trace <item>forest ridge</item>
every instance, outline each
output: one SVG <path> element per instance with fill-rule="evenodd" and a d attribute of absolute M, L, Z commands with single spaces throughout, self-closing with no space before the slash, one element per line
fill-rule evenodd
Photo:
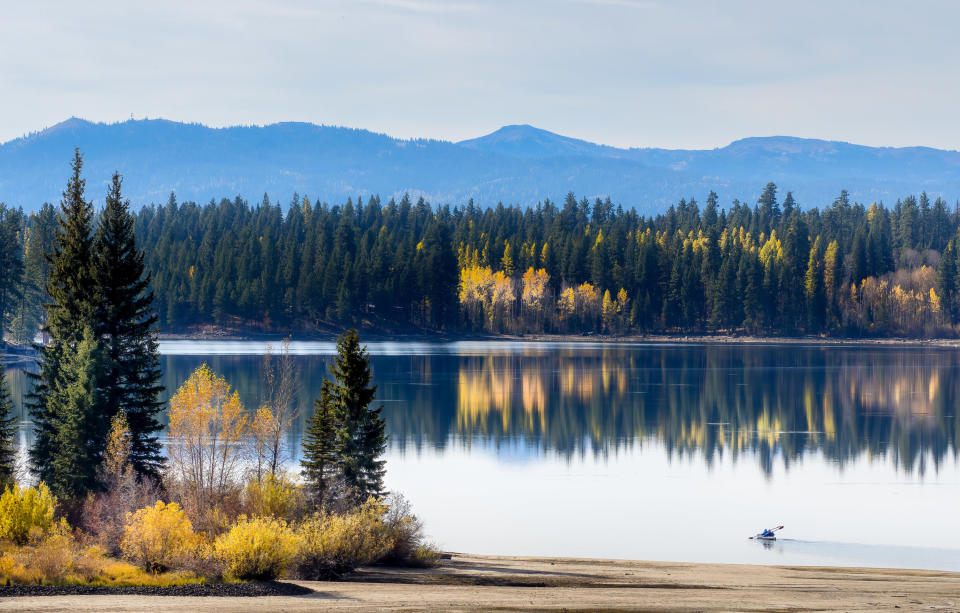
<path fill-rule="evenodd" d="M 713 149 L 614 148 L 564 136 L 526 125 L 506 126 L 484 136 L 456 143 L 428 139 L 404 140 L 364 130 L 300 123 L 220 128 L 155 119 L 104 124 L 73 119 L 0 145 L 0 201 L 35 212 L 43 202 L 57 203 L 67 167 L 64 161 L 76 146 L 85 153 L 85 172 L 92 197 L 99 207 L 115 170 L 125 177 L 124 189 L 135 210 L 145 203 L 164 203 L 172 190 L 184 201 L 206 202 L 237 195 L 256 201 L 265 192 L 287 205 L 293 193 L 308 194 L 314 202 L 344 203 L 348 197 L 401 198 L 405 192 L 437 204 L 463 204 L 472 198 L 479 206 L 495 206 L 498 202 L 527 206 L 571 191 L 589 199 L 608 197 L 647 216 L 661 212 L 684 196 L 702 198 L 713 189 L 723 203 L 755 200 L 758 187 L 771 181 L 792 192 L 802 208 L 829 206 L 841 187 L 859 202 L 894 202 L 898 197 L 924 189 L 934 198 L 940 195 L 952 203 L 960 194 L 960 152 L 918 147 L 870 147 L 840 142 L 780 136 L 744 139 Z"/>
<path fill-rule="evenodd" d="M 704 202 L 682 199 L 661 214 L 648 217 L 605 200 L 568 197 L 558 203 L 547 200 L 533 207 L 432 206 L 424 200 L 371 198 L 330 206 L 296 196 L 284 207 L 265 198 L 254 205 L 238 197 L 202 205 L 178 202 L 172 194 L 165 205 L 143 207 L 134 217 L 134 230 L 156 297 L 161 332 L 184 332 L 215 324 L 235 331 L 308 334 L 354 325 L 385 332 L 616 334 L 637 333 L 745 333 L 774 335 L 899 336 L 954 336 L 960 315 L 956 245 L 960 214 L 942 198 L 907 195 L 890 207 L 857 203 L 842 190 L 828 207 L 801 210 L 790 192 L 781 197 L 775 184 L 768 183 L 753 204 L 735 201 L 723 207 L 712 191 Z M 0 213 L 1 303 L 6 328 L 15 339 L 28 340 L 40 324 L 47 266 L 58 214 L 49 204 L 35 214 L 5 207 Z"/>

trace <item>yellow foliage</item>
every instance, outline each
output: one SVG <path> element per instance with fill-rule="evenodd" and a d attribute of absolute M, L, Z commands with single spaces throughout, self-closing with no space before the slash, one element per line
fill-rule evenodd
<path fill-rule="evenodd" d="M 782 248 L 781 243 L 777 238 L 775 229 L 771 234 L 770 238 L 764 243 L 759 252 L 759 260 L 766 266 L 771 261 L 778 261 L 782 259 Z"/>
<path fill-rule="evenodd" d="M 0 584 L 19 584 L 88 585 L 106 586 L 149 585 L 164 586 L 206 582 L 203 578 L 192 573 L 184 572 L 157 574 L 149 573 L 128 563 L 107 557 L 105 550 L 97 545 L 84 547 L 77 543 L 66 524 L 62 522 L 48 537 L 33 545 L 23 546 L 6 551 L 0 558 Z"/>
<path fill-rule="evenodd" d="M 168 445 L 170 468 L 183 487 L 185 503 L 192 512 L 212 507 L 215 499 L 232 485 L 239 469 L 241 444 L 246 436 L 248 426 L 244 408 L 237 392 L 233 391 L 224 378 L 216 376 L 205 363 L 195 370 L 170 401 Z"/>
<path fill-rule="evenodd" d="M 614 319 L 617 313 L 617 305 L 612 296 L 609 290 L 605 290 L 603 295 L 601 312 L 604 322 L 608 329 L 613 325 Z"/>
<path fill-rule="evenodd" d="M 617 295 L 617 310 L 624 315 L 627 311 L 627 307 L 629 303 L 629 299 L 626 291 L 624 288 L 620 288 Z"/>
<path fill-rule="evenodd" d="M 512 279 L 503 271 L 498 271 L 493 276 L 493 283 L 490 301 L 493 306 L 506 306 L 516 298 L 513 291 Z"/>
<path fill-rule="evenodd" d="M 277 430 L 278 420 L 269 406 L 262 406 L 257 411 L 250 425 L 250 446 L 256 462 L 256 472 L 258 479 L 262 477 L 264 471 L 269 461 L 274 435 Z"/>
<path fill-rule="evenodd" d="M 371 499 L 355 511 L 343 515 L 317 514 L 303 523 L 299 528 L 300 548 L 298 559 L 298 570 L 302 578 L 326 578 L 379 560 L 392 550 L 395 543 L 383 520 L 386 509 L 380 502 Z"/>
<path fill-rule="evenodd" d="M 127 521 L 121 546 L 124 556 L 151 572 L 163 571 L 175 567 L 194 554 L 201 540 L 194 531 L 191 523 L 177 503 L 166 504 L 158 500 L 155 505 L 127 514 Z"/>
<path fill-rule="evenodd" d="M 217 538 L 215 545 L 215 554 L 224 567 L 225 573 L 230 577 L 242 580 L 271 580 L 281 576 L 294 558 L 298 549 L 298 538 L 284 521 L 271 518 L 257 518 L 251 519 L 241 516 L 235 526 L 227 533 Z"/>
<path fill-rule="evenodd" d="M 18 485 L 14 484 L 12 489 L 7 487 L 0 497 L 0 538 L 11 540 L 18 544 L 24 544 L 33 533 L 47 534 L 54 526 L 54 511 L 57 501 L 45 484 L 41 482 L 36 488 L 21 489 Z"/>
<path fill-rule="evenodd" d="M 549 283 L 549 275 L 544 268 L 536 270 L 531 266 L 523 275 L 522 282 L 523 287 L 521 297 L 524 305 L 539 311 L 543 308 L 543 300 L 545 296 L 547 284 Z"/>
<path fill-rule="evenodd" d="M 289 518 L 304 506 L 304 498 L 302 490 L 289 476 L 282 474 L 277 476 L 268 475 L 261 481 L 253 479 L 248 482 L 246 489 L 246 506 L 251 516 L 262 516 L 284 518 Z"/>
<path fill-rule="evenodd" d="M 476 264 L 472 264 L 461 269 L 460 274 L 460 288 L 459 299 L 462 304 L 483 304 L 493 284 L 493 273 L 491 267 L 482 267 Z"/>
<path fill-rule="evenodd" d="M 574 288 L 566 288 L 561 293 L 558 303 L 558 307 L 563 316 L 568 317 L 575 313 L 576 309 L 576 294 Z"/>
<path fill-rule="evenodd" d="M 577 305 L 583 311 L 589 313 L 595 313 L 600 309 L 601 303 L 601 298 L 597 289 L 590 283 L 584 281 L 577 289 Z"/>

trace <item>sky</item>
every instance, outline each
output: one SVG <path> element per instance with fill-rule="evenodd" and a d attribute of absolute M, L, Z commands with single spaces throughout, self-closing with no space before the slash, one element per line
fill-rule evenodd
<path fill-rule="evenodd" d="M 299 121 L 364 128 L 402 138 L 423 137 L 457 140 L 480 136 L 504 125 L 525 123 L 570 136 L 616 146 L 713 148 L 747 136 L 787 135 L 838 140 L 878 146 L 921 145 L 960 149 L 956 102 L 960 97 L 960 46 L 955 43 L 960 4 L 952 1 L 816 0 L 801 2 L 613 0 L 332 0 L 259 2 L 255 0 L 134 2 L 128 0 L 0 2 L 0 143 L 55 124 L 71 116 L 107 122 L 146 117 L 198 122 L 213 126 Z"/>

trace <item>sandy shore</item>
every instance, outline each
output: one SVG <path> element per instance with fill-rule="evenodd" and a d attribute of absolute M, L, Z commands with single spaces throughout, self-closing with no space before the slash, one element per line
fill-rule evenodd
<path fill-rule="evenodd" d="M 132 612 L 137 611 L 205 612 L 408 611 L 522 611 L 545 610 L 570 611 L 661 611 L 665 612 L 722 611 L 960 611 L 960 573 L 927 571 L 809 567 L 783 567 L 480 556 L 456 554 L 438 568 L 427 570 L 365 569 L 345 582 L 297 582 L 316 591 L 308 596 L 250 598 L 111 596 L 0 598 L 0 611 Z"/>

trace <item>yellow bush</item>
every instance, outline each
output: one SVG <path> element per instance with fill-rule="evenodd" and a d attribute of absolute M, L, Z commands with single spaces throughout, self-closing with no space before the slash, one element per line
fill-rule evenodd
<path fill-rule="evenodd" d="M 25 554 L 21 558 L 27 568 L 37 573 L 47 581 L 61 581 L 75 571 L 78 553 L 73 537 L 66 532 L 52 535 L 34 547 L 26 549 Z"/>
<path fill-rule="evenodd" d="M 299 515 L 304 504 L 302 489 L 291 479 L 286 475 L 273 476 L 269 475 L 261 481 L 252 478 L 246 487 L 246 507 L 250 516 L 262 516 L 289 519 Z"/>
<path fill-rule="evenodd" d="M 0 557 L 0 582 L 7 585 L 14 584 L 37 583 L 42 582 L 42 576 L 36 571 L 28 568 L 21 562 L 16 557 L 13 553 L 9 552 Z"/>
<path fill-rule="evenodd" d="M 372 499 L 355 511 L 345 514 L 318 514 L 302 523 L 299 530 L 300 548 L 297 560 L 297 569 L 300 576 L 307 579 L 328 579 L 358 567 L 378 561 L 394 548 L 394 538 L 383 519 L 387 508 L 379 502 Z"/>
<path fill-rule="evenodd" d="M 14 484 L 12 489 L 6 488 L 0 498 L 0 538 L 9 539 L 20 545 L 26 543 L 31 534 L 40 535 L 46 534 L 54 525 L 54 511 L 57 501 L 48 488 L 44 483 L 40 483 L 36 488 L 21 489 L 18 485 Z"/>
<path fill-rule="evenodd" d="M 107 557 L 103 548 L 98 546 L 81 548 L 67 533 L 57 533 L 38 544 L 11 549 L 0 556 L 0 585 L 20 584 L 89 585 L 116 586 L 165 586 L 205 582 L 204 578 L 188 572 L 178 572 L 157 574 L 149 573 L 134 565 Z"/>
<path fill-rule="evenodd" d="M 190 521 L 176 503 L 166 504 L 158 500 L 153 507 L 147 507 L 128 514 L 121 549 L 125 557 L 151 572 L 159 572 L 179 566 L 194 553 L 199 541 Z"/>
<path fill-rule="evenodd" d="M 222 564 L 226 575 L 232 578 L 243 580 L 271 580 L 280 576 L 287 568 L 297 552 L 297 537 L 283 520 L 264 517 L 249 519 L 242 515 L 235 526 L 227 533 L 217 538 L 215 544 L 215 555 Z"/>

